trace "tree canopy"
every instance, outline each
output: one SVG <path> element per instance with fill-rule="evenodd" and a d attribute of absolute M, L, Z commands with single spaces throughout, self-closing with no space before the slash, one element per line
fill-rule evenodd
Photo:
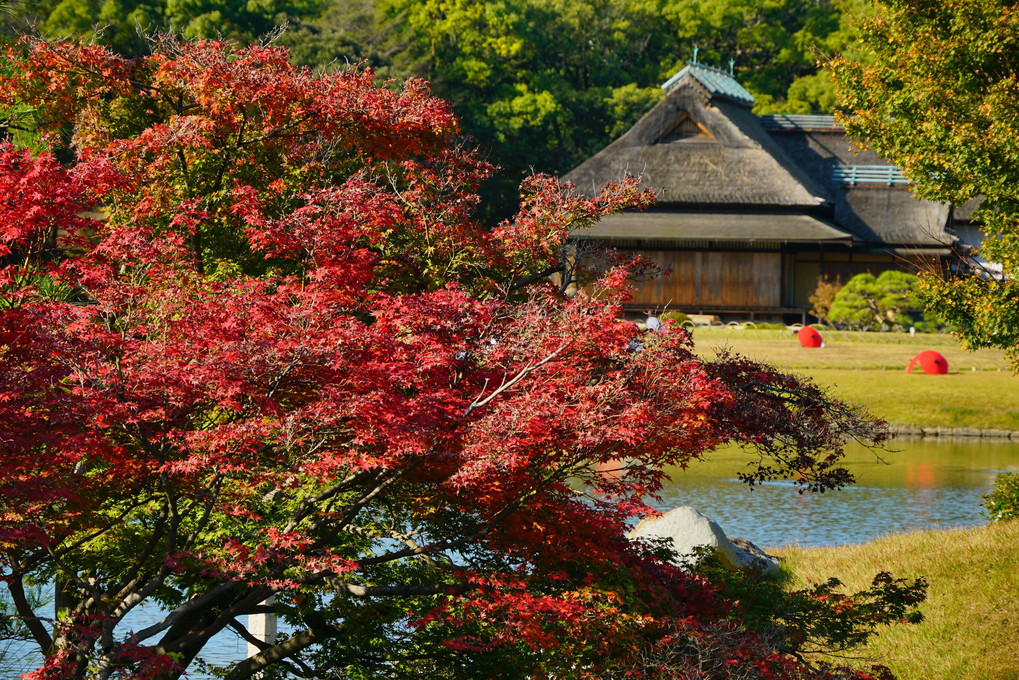
<path fill-rule="evenodd" d="M 408 45 L 393 56 L 393 63 L 432 82 L 437 94 L 451 101 L 469 131 L 515 183 L 531 167 L 559 174 L 571 169 L 631 127 L 663 95 L 660 85 L 684 66 L 698 48 L 699 61 L 727 69 L 732 58 L 735 75 L 758 99 L 757 112 L 811 113 L 824 111 L 831 104 L 830 85 L 817 72 L 815 51 L 841 48 L 847 37 L 840 13 L 829 0 L 775 0 L 764 3 L 746 0 L 612 0 L 547 0 L 464 2 L 379 0 L 379 9 L 393 21 L 393 29 Z"/>
<path fill-rule="evenodd" d="M 923 305 L 919 295 L 919 280 L 915 275 L 895 270 L 886 270 L 876 277 L 869 273 L 857 274 L 835 293 L 826 315 L 827 319 L 836 326 L 859 330 L 881 330 L 913 328 L 922 332 L 937 331 L 943 324 L 935 317 L 923 314 Z"/>
<path fill-rule="evenodd" d="M 976 262 L 973 277 L 945 277 L 938 271 L 924 277 L 928 301 L 942 317 L 958 326 L 969 346 L 999 346 L 1008 352 L 1014 367 L 1019 368 L 1019 223 L 1019 99 L 1015 96 L 1019 89 L 1019 11 L 1009 2 L 970 0 L 948 3 L 934 3 L 911 0 L 877 0 L 872 14 L 860 18 L 861 39 L 875 58 L 866 64 L 842 57 L 828 63 L 837 87 L 838 101 L 848 133 L 902 167 L 918 196 L 958 208 L 970 202 L 981 202 L 974 218 L 982 223 L 985 238 L 978 252 L 982 260 L 1001 263 L 1003 275 L 986 271 Z"/>
<path fill-rule="evenodd" d="M 688 465 L 714 445 L 738 441 L 754 450 L 743 476 L 750 484 L 788 474 L 804 489 L 827 490 L 852 481 L 840 462 L 844 437 L 881 441 L 883 429 L 809 383 L 739 357 L 697 358 L 683 329 L 644 332 L 618 315 L 628 267 L 586 273 L 581 290 L 569 295 L 563 247 L 570 232 L 613 210 L 647 205 L 651 197 L 627 181 L 587 201 L 545 175 L 526 180 L 517 217 L 488 230 L 474 222 L 478 185 L 492 169 L 459 143 L 459 121 L 419 80 L 391 92 L 360 67 L 317 75 L 291 65 L 285 49 L 165 40 L 145 59 L 125 59 L 100 46 L 22 41 L 0 86 L 0 100 L 34 107 L 38 133 L 52 151 L 34 154 L 5 142 L 0 152 L 0 431 L 4 446 L 0 487 L 0 576 L 11 604 L 1 626 L 35 643 L 43 662 L 28 678 L 178 678 L 216 633 L 229 629 L 251 642 L 244 616 L 273 610 L 289 631 L 221 671 L 230 680 L 265 672 L 302 677 L 612 677 L 671 678 L 738 667 L 754 678 L 833 677 L 799 659 L 805 646 L 857 639 L 879 623 L 901 619 L 919 591 L 884 576 L 858 597 L 834 596 L 831 584 L 806 591 L 755 629 L 746 625 L 744 606 L 702 577 L 670 565 L 667 552 L 623 537 L 671 465 Z M 57 618 L 33 608 L 28 588 L 55 581 L 61 591 Z M 160 607 L 164 617 L 141 630 L 129 630 L 128 615 L 145 603 Z"/>
<path fill-rule="evenodd" d="M 174 32 L 185 37 L 228 37 L 254 43 L 286 21 L 290 25 L 279 39 L 299 65 L 334 68 L 364 60 L 373 68 L 400 81 L 411 75 L 428 79 L 437 95 L 451 102 L 465 129 L 491 161 L 505 169 L 484 190 L 487 211 L 501 218 L 513 212 L 516 185 L 534 169 L 559 174 L 570 170 L 634 124 L 663 95 L 660 86 L 699 50 L 699 61 L 726 69 L 731 58 L 736 76 L 758 98 L 757 113 L 813 113 L 829 111 L 833 97 L 829 80 L 816 68 L 817 53 L 838 50 L 853 39 L 837 0 L 525 0 L 510 2 L 502 0 L 356 0 L 276 0 L 246 3 L 228 0 L 44 0 L 21 9 L 49 39 L 89 35 L 125 55 L 136 56 L 149 52 L 143 33 Z"/>
<path fill-rule="evenodd" d="M 38 0 L 20 7 L 20 13 L 27 19 L 38 22 L 38 27 L 42 34 L 57 39 L 70 37 L 91 38 L 112 46 L 127 57 L 149 53 L 145 35 L 169 32 L 188 38 L 205 38 L 226 37 L 254 42 L 290 19 L 317 14 L 322 10 L 318 0 L 263 0 L 246 2 L 241 0 Z"/>

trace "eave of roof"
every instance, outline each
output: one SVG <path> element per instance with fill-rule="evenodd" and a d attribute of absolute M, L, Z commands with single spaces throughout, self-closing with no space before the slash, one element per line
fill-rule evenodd
<path fill-rule="evenodd" d="M 625 212 L 604 217 L 588 229 L 574 232 L 574 237 L 608 241 L 619 240 L 659 241 L 680 243 L 686 241 L 814 243 L 850 243 L 853 239 L 853 235 L 811 215 L 799 213 L 778 213 L 652 210 L 645 212 Z"/>

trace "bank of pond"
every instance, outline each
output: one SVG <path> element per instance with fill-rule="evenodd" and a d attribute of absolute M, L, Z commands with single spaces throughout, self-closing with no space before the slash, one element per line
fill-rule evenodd
<path fill-rule="evenodd" d="M 689 505 L 716 519 L 729 536 L 746 538 L 779 555 L 789 588 L 803 588 L 835 576 L 844 582 L 846 593 L 866 589 L 877 572 L 888 571 L 901 578 L 925 578 L 929 585 L 926 602 L 920 607 L 925 620 L 917 625 L 894 625 L 884 629 L 865 647 L 851 650 L 846 661 L 864 670 L 875 662 L 888 666 L 899 680 L 1019 680 L 1019 520 L 988 524 L 982 513 L 982 495 L 990 492 L 998 473 L 1019 472 L 1019 440 L 937 438 L 894 439 L 888 451 L 875 453 L 855 444 L 848 448 L 847 463 L 858 479 L 855 485 L 823 494 L 797 493 L 791 482 L 775 482 L 748 489 L 735 476 L 748 460 L 747 453 L 732 449 L 717 451 L 684 470 L 673 470 L 673 481 L 664 491 L 661 508 Z"/>
<path fill-rule="evenodd" d="M 923 578 L 928 582 L 927 599 L 919 608 L 924 618 L 919 624 L 883 626 L 867 644 L 850 651 L 846 661 L 862 670 L 877 662 L 890 668 L 898 680 L 1016 680 L 1019 676 L 1019 560 L 1019 519 L 963 528 L 913 531 L 884 536 L 862 544 L 822 547 L 787 547 L 778 551 L 789 589 L 805 588 L 834 576 L 843 581 L 845 593 L 866 589 L 877 572 L 887 571 L 900 578 Z"/>

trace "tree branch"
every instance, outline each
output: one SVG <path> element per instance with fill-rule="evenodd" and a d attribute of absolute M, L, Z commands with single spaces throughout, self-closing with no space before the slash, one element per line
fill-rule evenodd
<path fill-rule="evenodd" d="M 268 666 L 291 656 L 313 645 L 338 636 L 343 632 L 341 628 L 328 624 L 320 620 L 313 623 L 308 629 L 296 633 L 286 640 L 261 651 L 257 654 L 246 659 L 238 664 L 226 675 L 225 680 L 246 680 L 252 678 L 257 673 Z"/>
<path fill-rule="evenodd" d="M 32 609 L 24 589 L 21 575 L 11 576 L 7 583 L 7 587 L 20 618 L 44 653 L 48 652 L 53 646 L 53 640 L 43 624 Z"/>
<path fill-rule="evenodd" d="M 557 273 L 562 273 L 565 268 L 564 263 L 560 262 L 541 271 L 513 282 L 509 287 L 509 292 L 513 292 L 533 283 Z"/>
<path fill-rule="evenodd" d="M 443 583 L 427 585 L 387 586 L 362 586 L 342 581 L 334 576 L 323 575 L 323 579 L 332 587 L 339 591 L 355 597 L 398 597 L 432 595 L 447 593 L 461 593 L 471 589 L 470 585 L 465 583 L 453 584 L 447 584 Z"/>
<path fill-rule="evenodd" d="M 506 381 L 505 376 L 499 387 L 494 390 L 489 396 L 482 399 L 480 395 L 467 408 L 463 415 L 466 416 L 475 409 L 483 406 L 490 402 L 501 393 L 507 390 L 517 383 L 533 371 L 549 362 L 566 349 L 566 345 L 563 345 L 549 355 L 533 364 L 529 363 L 512 378 Z"/>
<path fill-rule="evenodd" d="M 140 631 L 134 633 L 130 638 L 132 642 L 138 642 L 151 637 L 169 628 L 186 614 L 205 606 L 220 596 L 239 585 L 238 582 L 230 581 L 214 587 L 201 595 L 193 597 L 183 604 L 177 607 L 160 621 Z"/>

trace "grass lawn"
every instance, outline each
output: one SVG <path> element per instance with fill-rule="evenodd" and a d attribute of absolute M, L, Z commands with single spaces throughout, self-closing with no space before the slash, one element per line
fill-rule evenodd
<path fill-rule="evenodd" d="M 709 356 L 724 348 L 814 379 L 848 401 L 863 405 L 873 416 L 901 425 L 1014 430 L 1019 432 L 1019 379 L 1012 373 L 1001 350 L 983 349 L 973 352 L 961 349 L 958 340 L 952 336 L 919 334 L 911 338 L 907 333 L 872 333 L 824 331 L 825 348 L 804 349 L 791 331 L 742 330 L 700 327 L 693 332 L 697 351 Z M 924 349 L 934 349 L 946 357 L 949 367 L 948 375 L 927 376 L 917 367 L 908 375 L 905 371 L 910 359 Z"/>
<path fill-rule="evenodd" d="M 769 550 L 784 556 L 783 569 L 791 576 L 790 588 L 798 588 L 836 576 L 844 582 L 847 591 L 864 590 L 878 571 L 889 571 L 897 577 L 925 577 L 929 584 L 928 599 L 921 608 L 926 620 L 917 626 L 899 625 L 884 629 L 868 646 L 853 651 L 862 670 L 877 662 L 888 666 L 900 680 L 1019 680 L 1019 520 L 968 529 L 928 531 L 890 535 L 865 544 L 822 548 L 789 547 Z M 850 402 L 861 404 L 873 415 L 899 425 L 1019 430 L 1019 380 L 1011 371 L 1002 351 L 986 349 L 968 353 L 952 336 L 893 333 L 865 333 L 822 331 L 827 346 L 819 349 L 802 348 L 791 331 L 761 331 L 701 327 L 693 332 L 697 351 L 709 357 L 721 347 L 811 378 Z M 923 349 L 934 349 L 947 357 L 949 374 L 929 377 L 918 368 L 908 375 L 905 371 L 910 359 Z"/>
<path fill-rule="evenodd" d="M 852 653 L 861 658 L 854 663 L 863 669 L 875 662 L 887 665 L 900 680 L 1019 680 L 1019 549 L 1019 521 L 1014 520 L 970 529 L 927 531 L 887 536 L 866 544 L 825 548 L 787 548 L 775 551 L 784 556 L 783 569 L 791 575 L 794 589 L 835 576 L 844 582 L 847 592 L 865 589 L 876 572 L 889 571 L 897 577 L 925 577 L 929 583 L 928 598 L 921 608 L 926 620 L 919 625 L 898 625 L 882 630 L 869 645 Z"/>

